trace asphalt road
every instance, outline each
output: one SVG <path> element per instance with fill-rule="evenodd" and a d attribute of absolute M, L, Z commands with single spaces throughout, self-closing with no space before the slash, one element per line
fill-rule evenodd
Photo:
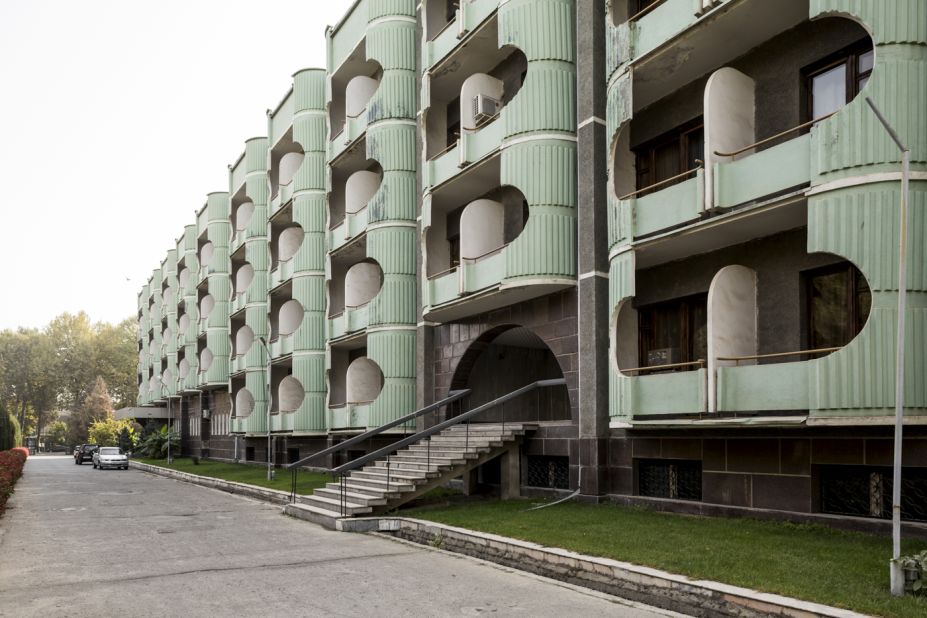
<path fill-rule="evenodd" d="M 70 457 L 31 457 L 0 525 L 0 616 L 17 618 L 33 616 L 159 616 L 452 616 L 501 615 L 574 617 L 579 616 L 668 616 L 666 612 L 465 557 L 367 535 L 331 532 L 312 524 L 283 516 L 278 507 L 136 471 L 95 470 L 88 464 L 76 467 Z"/>

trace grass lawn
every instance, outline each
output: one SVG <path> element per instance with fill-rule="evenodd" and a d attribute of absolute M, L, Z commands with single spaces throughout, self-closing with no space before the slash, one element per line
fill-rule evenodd
<path fill-rule="evenodd" d="M 266 467 L 262 466 L 219 462 L 203 460 L 198 464 L 194 464 L 192 458 L 175 458 L 172 464 L 168 465 L 166 460 L 135 458 L 139 462 L 199 475 L 264 487 L 287 492 L 291 492 L 291 472 L 281 469 L 276 469 L 274 481 L 266 480 Z M 297 494 L 311 494 L 314 489 L 321 487 L 332 480 L 330 475 L 302 470 L 298 473 Z"/>
<path fill-rule="evenodd" d="M 891 538 L 833 530 L 822 526 L 740 519 L 718 519 L 659 513 L 640 508 L 566 503 L 535 511 L 525 511 L 532 501 L 483 502 L 407 511 L 408 516 L 501 535 L 598 556 L 653 567 L 699 579 L 707 579 L 883 616 L 927 616 L 927 597 L 891 598 L 888 589 L 888 561 L 891 555 Z M 902 546 L 905 554 L 927 548 L 927 542 L 909 541 Z"/>

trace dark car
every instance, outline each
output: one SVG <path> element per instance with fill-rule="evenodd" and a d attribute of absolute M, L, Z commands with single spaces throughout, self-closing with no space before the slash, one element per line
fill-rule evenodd
<path fill-rule="evenodd" d="M 80 465 L 86 461 L 92 462 L 93 458 L 93 454 L 100 446 L 93 444 L 82 444 L 74 450 L 74 456 L 75 464 Z"/>

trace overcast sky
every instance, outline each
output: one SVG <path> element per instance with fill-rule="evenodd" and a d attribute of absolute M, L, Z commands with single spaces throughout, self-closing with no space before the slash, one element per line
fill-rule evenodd
<path fill-rule="evenodd" d="M 134 0 L 32 0 L 20 2 L 0 1 L 0 268 L 0 329 L 43 326 L 59 313 L 85 310 L 93 320 L 115 322 L 136 313 L 137 293 L 211 192 L 228 190 L 227 166 L 242 152 L 246 138 L 266 135 L 266 109 L 275 107 L 291 84 L 291 74 L 304 67 L 325 67 L 325 26 L 337 23 L 352 2 L 348 0 L 160 0 L 154 3 Z"/>

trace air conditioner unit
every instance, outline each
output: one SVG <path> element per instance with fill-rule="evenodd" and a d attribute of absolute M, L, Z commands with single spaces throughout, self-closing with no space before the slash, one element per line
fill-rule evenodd
<path fill-rule="evenodd" d="M 479 94 L 472 98 L 472 108 L 474 120 L 477 124 L 488 120 L 497 115 L 501 105 L 499 101 L 483 94 Z"/>
<path fill-rule="evenodd" d="M 208 421 L 211 417 L 211 410 L 207 409 L 203 409 L 202 412 L 202 418 Z"/>
<path fill-rule="evenodd" d="M 681 362 L 680 348 L 674 347 L 670 348 L 653 349 L 648 351 L 647 358 L 647 366 L 652 367 L 674 364 Z"/>

